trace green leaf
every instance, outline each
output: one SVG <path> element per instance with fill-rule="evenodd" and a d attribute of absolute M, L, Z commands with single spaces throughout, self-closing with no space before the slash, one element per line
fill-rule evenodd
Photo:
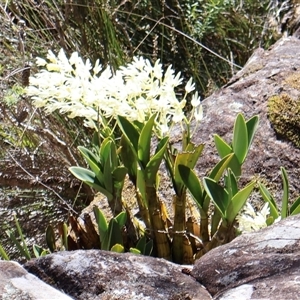
<path fill-rule="evenodd" d="M 145 168 L 150 158 L 150 147 L 151 143 L 152 131 L 154 123 L 155 117 L 156 119 L 156 114 L 155 114 L 151 116 L 151 117 L 147 122 L 143 128 L 139 137 L 138 144 L 138 158 L 139 160 L 142 164 L 143 168 Z"/>
<path fill-rule="evenodd" d="M 233 197 L 229 203 L 228 208 L 226 211 L 226 218 L 229 223 L 232 223 L 237 215 L 243 207 L 245 204 L 255 185 L 254 181 L 250 183 L 245 187 L 237 192 Z"/>
<path fill-rule="evenodd" d="M 222 217 L 218 209 L 215 208 L 213 215 L 212 213 L 211 222 L 211 232 L 210 234 L 212 238 L 213 236 L 217 231 L 220 223 L 220 221 Z"/>
<path fill-rule="evenodd" d="M 96 156 L 93 152 L 86 148 L 81 146 L 79 146 L 78 149 L 87 162 L 92 171 L 96 174 L 100 171 L 100 158 Z"/>
<path fill-rule="evenodd" d="M 197 205 L 202 209 L 203 207 L 203 203 L 204 199 L 201 184 L 197 176 L 193 170 L 188 167 L 184 165 L 178 165 L 178 171 L 182 181 L 190 192 Z"/>
<path fill-rule="evenodd" d="M 174 165 L 174 180 L 173 184 L 175 183 L 174 187 L 177 195 L 179 196 L 181 195 L 183 191 L 182 191 L 184 186 L 183 181 L 179 173 L 178 166 L 180 165 L 184 165 L 192 169 L 196 166 L 195 165 L 199 158 L 204 147 L 204 144 L 203 144 L 196 146 L 194 144 L 190 143 L 191 144 L 188 144 L 186 149 L 185 152 L 177 154 L 176 157 Z"/>
<path fill-rule="evenodd" d="M 119 182 L 123 182 L 126 176 L 127 172 L 127 168 L 120 166 L 114 169 L 112 174 L 113 176 L 113 180 Z"/>
<path fill-rule="evenodd" d="M 69 170 L 74 176 L 88 185 L 97 190 L 103 194 L 107 197 L 109 201 L 113 199 L 113 197 L 112 193 L 108 191 L 103 187 L 100 184 L 100 183 L 93 172 L 87 169 L 81 167 L 73 166 L 74 167 L 70 167 Z"/>
<path fill-rule="evenodd" d="M 127 213 L 123 211 L 124 212 L 119 213 L 115 218 L 115 219 L 119 225 L 121 230 L 123 227 L 124 226 L 125 226 L 127 219 Z"/>
<path fill-rule="evenodd" d="M 236 178 L 231 169 L 229 167 L 228 172 L 228 173 L 225 177 L 225 182 L 226 190 L 227 190 L 229 195 L 229 199 L 233 199 L 232 198 L 238 191 L 238 187 Z"/>
<path fill-rule="evenodd" d="M 143 254 L 145 250 L 146 244 L 146 236 L 144 235 L 139 239 L 138 243 L 137 243 L 135 248 L 139 250 L 141 254 L 142 253 Z"/>
<path fill-rule="evenodd" d="M 82 167 L 72 166 L 74 167 L 70 167 L 69 170 L 75 177 L 84 182 L 88 184 L 94 184 L 95 180 L 95 173 L 92 171 Z"/>
<path fill-rule="evenodd" d="M 107 156 L 105 161 L 104 162 L 104 169 L 103 173 L 104 177 L 104 185 L 106 190 L 112 194 L 113 194 L 113 181 L 112 174 L 114 167 L 113 169 L 111 157 L 111 153 L 109 150 L 108 156 Z"/>
<path fill-rule="evenodd" d="M 259 122 L 259 118 L 258 116 L 254 116 L 247 121 L 246 122 L 248 137 L 248 151 L 250 146 L 251 145 L 256 131 L 258 127 Z"/>
<path fill-rule="evenodd" d="M 125 251 L 124 246 L 120 244 L 115 244 L 110 250 L 110 251 L 120 253 L 124 253 Z"/>
<path fill-rule="evenodd" d="M 204 177 L 203 179 L 204 187 L 206 191 L 206 192 L 214 203 L 215 206 L 219 211 L 223 219 L 224 217 L 225 219 L 226 208 L 227 210 L 229 200 L 227 191 L 221 186 L 215 182 L 215 181 L 208 177 Z"/>
<path fill-rule="evenodd" d="M 130 253 L 137 254 L 142 254 L 140 250 L 136 248 L 132 248 L 132 246 L 129 250 Z"/>
<path fill-rule="evenodd" d="M 209 177 L 217 182 L 219 181 L 222 175 L 225 170 L 229 165 L 231 161 L 235 154 L 231 153 L 222 158 L 220 162 L 218 162 L 212 170 L 209 175 Z"/>
<path fill-rule="evenodd" d="M 216 133 L 214 136 L 214 140 L 218 153 L 221 158 L 223 158 L 233 152 L 232 148 L 218 135 Z"/>
<path fill-rule="evenodd" d="M 138 149 L 139 134 L 135 126 L 124 117 L 120 116 L 117 117 L 117 122 L 121 131 L 126 137 L 137 157 Z"/>
<path fill-rule="evenodd" d="M 120 143 L 121 148 L 120 153 L 121 159 L 124 165 L 127 169 L 128 170 L 128 174 L 133 183 L 135 183 L 137 175 L 137 157 L 129 144 L 130 144 L 127 139 L 124 135 L 122 135 Z"/>
<path fill-rule="evenodd" d="M 153 248 L 153 240 L 150 240 L 150 241 L 146 243 L 146 245 L 145 250 L 143 254 L 147 256 L 150 256 L 152 254 Z"/>
<path fill-rule="evenodd" d="M 282 202 L 281 215 L 281 219 L 283 219 L 287 217 L 288 213 L 288 207 L 289 189 L 289 185 L 287 173 L 284 167 L 281 167 L 281 172 L 283 183 L 283 195 Z"/>
<path fill-rule="evenodd" d="M 10 260 L 10 259 L 7 253 L 4 249 L 2 245 L 0 243 L 0 254 L 4 260 L 8 260 L 6 261 Z"/>
<path fill-rule="evenodd" d="M 242 114 L 238 114 L 238 115 L 235 122 L 233 136 L 233 140 L 232 145 L 233 151 L 236 155 L 239 162 L 242 165 L 246 157 L 248 150 L 248 135 L 246 123 L 244 118 Z"/>
<path fill-rule="evenodd" d="M 52 226 L 50 225 L 49 225 L 46 230 L 46 242 L 49 249 L 52 254 L 56 249 L 55 238 L 55 234 Z"/>
<path fill-rule="evenodd" d="M 98 229 L 99 235 L 101 246 L 103 242 L 108 230 L 108 226 L 107 221 L 104 215 L 100 209 L 96 206 L 95 207 L 94 205 L 93 210 L 98 227 Z"/>
<path fill-rule="evenodd" d="M 44 250 L 43 248 L 35 244 L 31 247 L 33 247 L 33 252 L 36 258 L 37 258 L 41 257 Z"/>
<path fill-rule="evenodd" d="M 238 160 L 237 156 L 235 155 L 237 154 L 234 154 L 229 164 L 228 163 L 228 168 L 230 168 L 236 177 L 240 177 L 241 175 L 241 166 L 242 166 Z"/>
<path fill-rule="evenodd" d="M 152 156 L 150 160 L 146 166 L 144 173 L 145 179 L 146 184 L 151 185 L 155 184 L 156 180 L 156 177 L 159 167 L 164 156 L 165 151 L 168 144 L 169 137 L 164 137 L 159 143 L 158 148 L 159 150 Z"/>
<path fill-rule="evenodd" d="M 290 215 L 295 215 L 300 213 L 300 195 L 294 202 L 291 207 L 290 210 Z"/>
<path fill-rule="evenodd" d="M 109 251 L 115 244 L 123 244 L 122 233 L 118 223 L 115 218 L 112 218 L 109 223 L 107 232 L 105 236 L 104 237 L 103 243 L 101 243 L 101 249 Z"/>
<path fill-rule="evenodd" d="M 278 218 L 279 216 L 279 212 L 274 199 L 267 189 L 263 184 L 259 183 L 259 189 L 260 193 L 262 196 L 264 200 L 264 201 L 269 203 L 270 210 L 270 214 L 274 219 L 274 220 Z"/>
<path fill-rule="evenodd" d="M 31 259 L 31 256 L 27 246 L 26 243 L 23 233 L 18 220 L 15 214 L 14 217 L 14 218 L 17 230 L 22 242 L 24 252 L 26 253 L 25 257 L 28 259 Z"/>

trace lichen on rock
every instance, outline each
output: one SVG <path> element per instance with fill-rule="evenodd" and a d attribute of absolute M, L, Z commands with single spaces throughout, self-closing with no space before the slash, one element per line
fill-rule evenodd
<path fill-rule="evenodd" d="M 287 94 L 283 94 L 270 97 L 268 101 L 268 117 L 273 128 L 280 139 L 287 140 L 293 143 L 296 147 L 300 148 L 300 99 L 293 99 Z M 293 83 L 296 81 L 291 79 Z"/>

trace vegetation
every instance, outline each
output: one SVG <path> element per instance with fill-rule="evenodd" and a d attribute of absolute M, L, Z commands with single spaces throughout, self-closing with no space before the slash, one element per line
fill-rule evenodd
<path fill-rule="evenodd" d="M 142 55 L 153 65 L 158 59 L 166 68 L 171 64 L 176 73 L 180 71 L 185 88 L 180 85 L 176 86 L 176 93 L 184 96 L 190 76 L 194 78 L 196 88 L 202 96 L 207 95 L 227 81 L 247 60 L 253 50 L 259 46 L 267 47 L 275 41 L 275 35 L 267 25 L 269 9 L 269 1 L 211 1 L 194 2 L 190 0 L 168 2 L 138 1 L 124 1 L 119 3 L 100 0 L 62 1 L 0 0 L 0 16 L 3 23 L 0 72 L 3 94 L 0 108 L 3 116 L 0 123 L 1 147 L 2 155 L 9 157 L 11 165 L 18 163 L 11 149 L 16 149 L 22 153 L 21 168 L 31 180 L 49 188 L 51 180 L 57 181 L 52 188 L 71 212 L 75 213 L 72 204 L 78 192 L 78 184 L 71 195 L 62 194 L 70 183 L 69 167 L 77 165 L 86 170 L 86 162 L 89 166 L 89 172 L 71 167 L 71 172 L 93 188 L 105 194 L 113 212 L 113 220 L 125 210 L 127 214 L 126 221 L 130 222 L 133 218 L 121 197 L 126 173 L 137 190 L 136 198 L 142 219 L 149 233 L 144 227 L 141 239 L 149 238 L 154 241 L 154 254 L 181 263 L 191 263 L 196 254 L 200 255 L 223 242 L 230 240 L 235 234 L 233 225 L 236 215 L 242 207 L 253 187 L 253 182 L 243 188 L 237 188 L 240 167 L 251 143 L 251 139 L 244 141 L 244 149 L 237 149 L 234 139 L 230 145 L 216 137 L 216 146 L 220 155 L 220 162 L 198 186 L 198 190 L 194 191 L 190 183 L 183 180 L 187 176 L 193 183 L 197 182 L 193 169 L 204 145 L 194 145 L 191 140 L 192 133 L 188 131 L 184 136 L 182 149 L 177 152 L 169 146 L 167 135 L 157 133 L 157 115 L 151 112 L 143 122 L 134 122 L 120 116 L 111 123 L 95 109 L 105 130 L 96 138 L 92 139 L 93 130 L 83 126 L 84 121 L 78 117 L 71 119 L 55 110 L 48 114 L 33 104 L 30 98 L 24 95 L 24 88 L 29 84 L 28 75 L 37 73 L 37 66 L 32 63 L 35 56 L 45 57 L 49 48 L 56 54 L 61 47 L 69 57 L 76 50 L 82 57 L 90 59 L 93 66 L 99 57 L 103 67 L 100 71 L 108 69 L 115 75 L 118 68 L 132 61 L 133 57 Z M 175 191 L 175 220 L 170 223 L 168 214 L 157 195 L 159 184 L 158 168 L 164 159 Z M 198 235 L 198 225 L 195 219 L 186 220 L 186 207 L 188 189 L 195 200 L 201 214 L 202 232 Z M 250 130 L 249 137 L 254 134 L 256 122 L 245 119 L 238 115 L 235 135 L 240 130 Z M 198 96 L 183 98 L 185 112 L 194 110 Z M 27 163 L 33 153 L 42 159 L 35 159 L 40 173 L 34 176 Z M 127 250 L 131 248 L 145 249 L 141 253 L 150 253 L 149 249 L 145 250 L 148 241 L 144 240 L 139 246 L 116 242 Z M 220 205 L 220 199 L 213 193 L 214 189 L 219 190 L 227 205 Z M 213 212 L 212 231 L 208 231 L 207 215 Z M 49 236 L 53 240 L 54 235 L 51 229 L 48 233 L 48 248 L 53 250 L 57 249 L 49 244 Z M 200 119 L 201 113 L 198 105 L 192 116 Z M 49 173 L 52 160 L 60 167 Z M 86 187 L 80 193 L 91 196 L 92 190 Z M 239 204 L 235 203 L 235 194 L 244 196 Z M 137 238 L 141 234 L 136 223 L 133 227 Z M 218 227 L 226 236 L 225 241 L 218 236 Z M 108 235 L 118 227 L 107 225 Z M 36 247 L 34 253 L 39 256 L 45 250 Z M 230 215 L 228 211 L 236 204 L 235 215 Z M 156 148 L 152 139 L 154 135 L 160 141 Z M 217 242 L 212 243 L 215 232 L 218 237 Z M 64 249 L 70 248 L 64 237 Z M 191 228 L 189 236 L 186 231 L 189 222 Z M 110 249 L 115 246 L 108 242 L 106 248 Z M 185 129 L 189 129 L 189 122 L 185 122 Z M 160 121 L 160 130 L 166 125 Z M 225 184 L 221 186 L 219 181 L 223 178 Z M 173 234 L 168 228 L 173 224 Z M 99 214 L 95 213 L 99 225 Z M 100 237 L 99 249 L 103 242 Z M 105 173 L 102 177 L 98 169 Z M 119 221 L 109 221 L 113 225 Z M 64 200 L 72 198 L 71 203 Z M 124 157 L 130 158 L 129 163 Z"/>

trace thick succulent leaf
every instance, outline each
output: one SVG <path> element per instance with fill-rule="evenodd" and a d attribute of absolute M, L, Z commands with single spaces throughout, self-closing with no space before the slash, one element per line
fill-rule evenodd
<path fill-rule="evenodd" d="M 228 172 L 228 173 L 225 177 L 225 182 L 226 190 L 227 190 L 229 195 L 229 199 L 233 199 L 232 198 L 238 191 L 238 187 L 236 178 L 231 169 L 229 167 Z"/>
<path fill-rule="evenodd" d="M 257 116 L 253 116 L 253 117 L 246 121 L 247 130 L 248 136 L 248 151 L 250 146 L 251 145 L 255 134 L 258 127 L 259 121 L 259 117 Z"/>
<path fill-rule="evenodd" d="M 221 158 L 223 158 L 233 152 L 232 148 L 218 135 L 216 133 L 214 136 L 214 140 L 218 153 Z"/>
<path fill-rule="evenodd" d="M 144 173 L 146 184 L 151 185 L 155 184 L 156 182 L 157 173 L 162 160 L 164 156 L 165 151 L 168 144 L 169 137 L 165 137 L 159 142 L 158 151 L 152 156 L 150 160 L 147 164 Z"/>
<path fill-rule="evenodd" d="M 104 240 L 105 235 L 106 236 L 108 229 L 108 224 L 106 219 L 104 215 L 100 209 L 96 206 L 95 207 L 94 205 L 93 210 L 98 227 L 98 230 L 101 244 Z"/>
<path fill-rule="evenodd" d="M 110 200 L 113 198 L 113 195 L 102 186 L 93 172 L 87 169 L 81 167 L 73 166 L 74 167 L 70 167 L 69 170 L 74 176 L 85 183 L 103 194 Z"/>
<path fill-rule="evenodd" d="M 233 152 L 235 153 L 240 164 L 244 164 L 243 163 L 246 157 L 248 150 L 248 135 L 246 123 L 244 118 L 242 114 L 238 114 L 234 126 L 233 138 L 232 145 Z"/>
<path fill-rule="evenodd" d="M 104 185 L 106 190 L 113 194 L 113 182 L 112 173 L 115 167 L 113 166 L 112 161 L 112 155 L 111 151 L 109 151 L 107 157 L 105 158 L 104 165 L 104 169 L 103 173 L 104 177 Z"/>
<path fill-rule="evenodd" d="M 107 231 L 103 241 L 101 244 L 101 249 L 104 250 L 109 250 L 116 244 L 123 244 L 122 233 L 118 223 L 115 218 L 112 218 L 109 223 Z"/>
<path fill-rule="evenodd" d="M 219 181 L 222 176 L 222 175 L 225 170 L 229 165 L 235 154 L 231 153 L 222 158 L 220 162 L 218 162 L 212 170 L 209 175 L 209 177 L 217 182 Z"/>
<path fill-rule="evenodd" d="M 275 201 L 273 197 L 269 192 L 265 186 L 263 184 L 259 183 L 259 189 L 260 193 L 262 196 L 264 200 L 264 201 L 269 203 L 270 210 L 270 214 L 273 218 L 274 220 L 278 218 L 279 216 L 279 212 Z"/>
<path fill-rule="evenodd" d="M 36 258 L 37 258 L 41 257 L 44 250 L 43 248 L 35 244 L 31 247 L 33 248 L 33 252 Z"/>
<path fill-rule="evenodd" d="M 110 251 L 120 253 L 124 253 L 125 251 L 125 249 L 123 245 L 119 244 L 115 244 L 110 250 Z"/>
<path fill-rule="evenodd" d="M 142 164 L 144 168 L 145 168 L 150 158 L 150 147 L 151 143 L 152 131 L 154 125 L 154 121 L 156 117 L 156 114 L 155 114 L 151 116 L 151 117 L 147 122 L 143 128 L 139 137 L 138 144 L 138 158 L 139 160 Z"/>
<path fill-rule="evenodd" d="M 237 215 L 243 207 L 245 204 L 255 185 L 254 181 L 250 183 L 245 187 L 237 192 L 233 197 L 229 203 L 228 208 L 226 211 L 226 218 L 229 223 L 232 223 Z"/>
<path fill-rule="evenodd" d="M 55 235 L 52 225 L 48 225 L 46 231 L 46 242 L 48 247 L 50 251 L 51 252 L 53 253 L 56 249 L 55 239 Z"/>
<path fill-rule="evenodd" d="M 281 219 L 286 218 L 288 214 L 288 210 L 289 186 L 288 178 L 287 173 L 285 169 L 286 168 L 281 167 L 281 172 L 283 183 L 283 195 L 282 202 L 281 215 Z"/>
<path fill-rule="evenodd" d="M 137 254 L 142 254 L 140 250 L 136 248 L 131 247 L 129 250 L 130 253 Z"/>
<path fill-rule="evenodd" d="M 188 167 L 184 165 L 178 165 L 178 171 L 181 178 L 181 179 L 191 194 L 194 200 L 201 210 L 203 207 L 203 203 L 204 199 L 203 198 L 203 194 L 201 184 L 197 176 L 193 170 Z"/>
<path fill-rule="evenodd" d="M 144 234 L 139 240 L 136 245 L 135 248 L 139 250 L 141 254 L 142 253 L 143 254 L 145 250 L 146 244 L 146 237 Z"/>
<path fill-rule="evenodd" d="M 215 206 L 219 211 L 223 219 L 225 218 L 226 209 L 227 209 L 229 200 L 227 191 L 215 181 L 208 177 L 204 177 L 203 180 L 203 185 L 206 192 L 213 202 Z"/>
<path fill-rule="evenodd" d="M 117 117 L 117 122 L 121 131 L 126 137 L 132 148 L 137 158 L 138 149 L 139 133 L 134 125 L 130 122 L 124 117 L 120 116 Z"/>
<path fill-rule="evenodd" d="M 125 167 L 127 168 L 130 179 L 135 183 L 137 175 L 137 157 L 133 151 L 126 137 L 123 135 L 121 138 L 120 146 L 121 146 L 120 152 L 121 158 L 122 161 Z"/>
<path fill-rule="evenodd" d="M 147 256 L 150 256 L 152 254 L 153 248 L 153 240 L 151 240 L 147 242 L 146 245 L 145 250 L 143 254 Z"/>
<path fill-rule="evenodd" d="M 210 234 L 212 238 L 217 231 L 222 217 L 220 213 L 219 210 L 215 209 L 214 212 L 211 217 L 211 232 Z"/>
<path fill-rule="evenodd" d="M 86 148 L 81 146 L 79 146 L 78 149 L 87 162 L 92 171 L 96 174 L 99 172 L 100 168 L 100 158 L 96 156 L 93 152 Z"/>
<path fill-rule="evenodd" d="M 179 196 L 182 194 L 183 190 L 184 184 L 181 177 L 179 173 L 178 166 L 180 165 L 184 165 L 192 169 L 194 168 L 203 150 L 205 144 L 201 144 L 197 146 L 191 143 L 187 145 L 185 152 L 177 154 L 175 161 L 174 168 L 174 176 L 175 190 L 177 195 Z"/>
<path fill-rule="evenodd" d="M 294 202 L 290 208 L 290 215 L 295 215 L 300 213 L 300 197 L 298 197 Z"/>
<path fill-rule="evenodd" d="M 95 181 L 95 173 L 92 171 L 82 167 L 72 166 L 74 167 L 70 167 L 69 170 L 75 177 L 82 181 L 86 183 L 92 183 L 92 185 Z"/>
<path fill-rule="evenodd" d="M 115 217 L 115 219 L 118 223 L 121 230 L 123 227 L 124 226 L 125 226 L 127 219 L 127 213 L 124 211 L 120 213 Z"/>
<path fill-rule="evenodd" d="M 119 182 L 123 182 L 126 176 L 127 172 L 127 168 L 122 166 L 120 166 L 114 169 L 112 174 L 113 176 L 113 180 Z"/>

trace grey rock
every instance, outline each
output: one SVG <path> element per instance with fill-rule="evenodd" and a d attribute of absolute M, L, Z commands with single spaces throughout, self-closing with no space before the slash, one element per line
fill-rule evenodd
<path fill-rule="evenodd" d="M 181 267 L 161 259 L 127 253 L 123 254 L 98 250 L 76 250 L 78 251 L 61 252 L 53 254 L 30 261 L 24 265 L 26 269 L 50 284 L 62 290 L 75 299 L 94 300 L 101 299 L 118 300 L 116 299 L 128 300 L 141 299 L 156 300 L 160 299 L 179 300 L 183 299 L 188 300 L 202 300 L 211 299 L 209 293 L 192 277 L 182 273 Z"/>
<path fill-rule="evenodd" d="M 299 299 L 300 265 L 300 214 L 283 220 L 275 224 L 260 231 L 242 235 L 238 237 L 230 243 L 212 250 L 206 254 L 196 262 L 191 274 L 196 278 L 198 282 L 204 285 L 214 298 L 219 300 L 248 299 L 270 299 L 274 300 L 291 299 Z"/>
<path fill-rule="evenodd" d="M 300 86 L 287 84 L 286 78 L 294 76 L 300 76 L 300 40 L 295 37 L 287 37 L 281 39 L 268 50 L 257 49 L 242 70 L 233 77 L 228 84 L 210 96 L 203 100 L 204 118 L 200 123 L 197 131 L 192 140 L 197 144 L 204 143 L 205 147 L 196 167 L 197 172 L 202 179 L 220 159 L 214 144 L 213 135 L 218 134 L 229 143 L 232 139 L 232 134 L 235 118 L 240 111 L 247 119 L 255 115 L 259 116 L 259 126 L 247 158 L 244 164 L 240 181 L 241 185 L 248 183 L 254 176 L 260 178 L 272 192 L 275 199 L 281 199 L 282 191 L 282 182 L 280 174 L 280 166 L 286 167 L 289 177 L 291 198 L 298 196 L 300 189 L 299 181 L 300 175 L 300 149 L 284 137 L 277 135 L 269 120 L 268 113 L 268 101 L 270 97 L 286 94 L 296 101 L 300 96 Z M 180 130 L 174 127 L 174 135 L 171 140 L 180 150 L 181 138 Z"/>
<path fill-rule="evenodd" d="M 69 300 L 73 298 L 71 298 L 43 282 L 35 276 L 29 273 L 23 268 L 18 263 L 10 261 L 0 261 L 0 295 L 1 299 L 6 300 L 47 300 L 51 299 L 60 300 Z"/>

